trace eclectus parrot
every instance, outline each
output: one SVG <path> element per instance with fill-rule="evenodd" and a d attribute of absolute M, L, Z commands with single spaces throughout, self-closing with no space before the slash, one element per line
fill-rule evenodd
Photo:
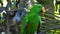
<path fill-rule="evenodd" d="M 40 4 L 34 4 L 32 8 L 31 8 L 29 13 L 25 16 L 22 22 L 21 31 L 20 29 L 20 34 L 35 34 L 33 33 L 37 32 L 38 28 L 38 24 L 40 24 L 40 26 L 42 26 L 40 13 L 41 11 L 45 12 L 45 8 Z"/>

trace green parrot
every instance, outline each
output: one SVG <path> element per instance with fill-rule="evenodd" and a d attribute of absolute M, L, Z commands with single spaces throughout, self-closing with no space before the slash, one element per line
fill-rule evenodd
<path fill-rule="evenodd" d="M 32 8 L 31 8 L 29 13 L 25 16 L 22 22 L 20 33 L 21 34 L 35 34 L 33 33 L 37 32 L 38 28 L 38 24 L 40 24 L 41 27 L 42 25 L 40 13 L 41 11 L 45 12 L 45 8 L 40 4 L 34 4 Z"/>

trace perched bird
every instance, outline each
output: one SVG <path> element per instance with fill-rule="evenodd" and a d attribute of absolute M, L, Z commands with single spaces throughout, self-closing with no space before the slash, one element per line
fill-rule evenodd
<path fill-rule="evenodd" d="M 40 13 L 42 10 L 44 14 L 45 10 L 45 8 L 40 4 L 33 4 L 33 5 L 28 14 L 25 16 L 23 21 L 22 22 L 21 30 L 20 33 L 23 34 L 34 34 L 38 32 L 39 28 L 43 27 L 42 26 L 42 24 L 41 20 L 42 22 L 41 18 Z"/>

